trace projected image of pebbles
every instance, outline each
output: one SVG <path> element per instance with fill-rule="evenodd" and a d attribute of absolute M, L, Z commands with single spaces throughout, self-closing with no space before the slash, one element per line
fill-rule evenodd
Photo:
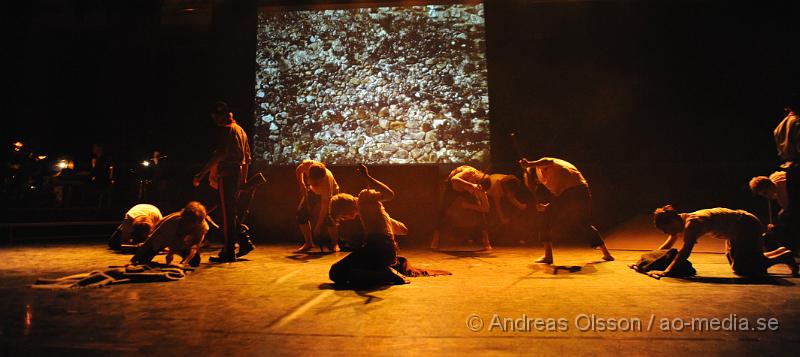
<path fill-rule="evenodd" d="M 483 5 L 432 5 L 430 6 L 275 12 L 262 12 L 259 16 L 256 82 L 256 119 L 253 136 L 256 155 L 271 164 L 293 164 L 308 158 L 328 163 L 351 164 L 362 162 L 383 164 L 485 162 L 489 160 L 489 107 L 487 84 Z"/>

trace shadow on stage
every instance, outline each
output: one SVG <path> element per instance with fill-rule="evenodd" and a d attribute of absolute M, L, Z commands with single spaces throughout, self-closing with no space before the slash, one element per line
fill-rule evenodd
<path fill-rule="evenodd" d="M 786 286 L 794 286 L 795 284 L 790 281 L 778 276 L 770 275 L 769 276 L 753 277 L 710 277 L 698 276 L 683 278 L 669 278 L 684 283 L 700 283 L 711 284 L 734 285 L 763 285 Z"/>
<path fill-rule="evenodd" d="M 383 301 L 383 298 L 371 294 L 372 293 L 390 288 L 392 285 L 355 286 L 351 285 L 330 283 L 324 283 L 317 286 L 318 290 L 332 290 L 338 292 L 352 291 L 358 296 L 364 298 L 363 303 L 361 302 L 335 307 L 336 308 L 346 307 L 348 305 L 365 305 L 377 302 Z"/>
<path fill-rule="evenodd" d="M 496 256 L 492 252 L 488 252 L 479 250 L 439 250 L 436 252 L 440 253 L 451 256 L 451 257 L 456 259 L 463 258 L 491 258 Z"/>
<path fill-rule="evenodd" d="M 327 255 L 333 254 L 333 252 L 302 252 L 300 253 L 294 253 L 286 256 L 287 259 L 298 261 L 306 262 L 314 260 L 319 259 Z"/>

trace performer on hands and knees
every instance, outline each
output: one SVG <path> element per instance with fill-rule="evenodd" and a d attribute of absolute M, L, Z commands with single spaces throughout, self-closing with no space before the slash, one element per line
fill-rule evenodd
<path fill-rule="evenodd" d="M 548 204 L 539 206 L 544 208 L 545 227 L 542 234 L 545 253 L 535 262 L 553 264 L 553 241 L 574 236 L 578 236 L 587 240 L 593 248 L 600 248 L 603 254 L 602 260 L 610 261 L 614 260 L 604 243 L 600 234 L 591 223 L 591 195 L 588 183 L 578 169 L 569 162 L 555 158 L 545 157 L 535 161 L 524 159 L 520 160 L 520 165 L 526 172 L 526 183 L 531 191 L 535 194 L 543 187 L 552 194 Z M 535 170 L 535 174 L 530 171 Z"/>
<path fill-rule="evenodd" d="M 297 211 L 298 224 L 304 239 L 304 244 L 296 251 L 300 252 L 314 249 L 314 237 L 320 237 L 323 233 L 323 227 L 331 239 L 332 250 L 336 252 L 340 251 L 338 240 L 338 226 L 330 219 L 329 210 L 331 197 L 339 193 L 339 187 L 333 175 L 323 163 L 305 159 L 296 169 L 296 181 L 299 187 L 300 201 Z"/>
<path fill-rule="evenodd" d="M 166 263 L 171 264 L 174 253 L 183 257 L 180 263 L 183 267 L 187 264 L 196 268 L 200 262 L 199 250 L 205 236 L 209 229 L 206 210 L 204 206 L 198 202 L 191 201 L 181 211 L 175 212 L 163 218 L 150 236 L 137 250 L 131 260 L 131 264 L 148 264 L 161 250 L 168 249 L 168 254 L 166 258 Z"/>
<path fill-rule="evenodd" d="M 672 269 L 679 261 L 687 259 L 691 253 L 694 246 L 700 237 L 707 234 L 726 240 L 726 256 L 734 273 L 741 276 L 761 276 L 767 274 L 767 268 L 776 264 L 787 264 L 795 277 L 798 273 L 798 267 L 792 256 L 792 252 L 784 247 L 765 253 L 763 249 L 762 231 L 761 222 L 751 213 L 741 210 L 734 210 L 723 208 L 704 209 L 690 213 L 677 213 L 672 206 L 667 205 L 655 210 L 654 215 L 654 223 L 657 228 L 669 236 L 666 241 L 658 249 L 670 249 L 678 239 L 682 237 L 683 245 L 672 263 L 663 271 L 653 271 L 648 274 L 653 277 L 658 278 L 670 275 Z"/>
<path fill-rule="evenodd" d="M 235 253 L 235 246 L 239 238 L 239 222 L 237 216 L 237 195 L 240 187 L 245 182 L 251 160 L 251 153 L 248 138 L 245 132 L 236 122 L 226 103 L 217 101 L 212 111 L 211 116 L 217 126 L 222 129 L 217 146 L 211 158 L 201 171 L 195 175 L 193 183 L 197 187 L 205 175 L 209 175 L 209 185 L 219 191 L 220 209 L 222 213 L 224 236 L 224 246 L 217 257 L 210 257 L 211 262 L 232 262 L 256 248 L 249 239 L 239 242 L 239 252 Z"/>
<path fill-rule="evenodd" d="M 123 220 L 112 235 L 108 244 L 111 249 L 120 249 L 124 246 L 133 246 L 143 243 L 148 237 L 150 233 L 163 217 L 160 211 L 156 206 L 148 204 L 137 204 L 127 211 Z"/>

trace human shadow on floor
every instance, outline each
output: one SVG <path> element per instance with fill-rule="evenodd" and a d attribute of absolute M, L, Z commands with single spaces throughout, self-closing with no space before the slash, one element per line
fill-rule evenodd
<path fill-rule="evenodd" d="M 318 286 L 319 290 L 349 291 L 353 291 L 357 295 L 365 298 L 363 303 L 364 305 L 384 300 L 382 298 L 372 295 L 371 293 L 388 289 L 392 286 L 388 284 L 380 285 L 369 285 L 361 286 L 344 284 L 328 283 L 323 283 Z"/>
<path fill-rule="evenodd" d="M 607 261 L 592 261 L 594 262 L 589 262 L 582 265 L 564 265 L 542 264 L 534 264 L 530 266 L 535 272 L 542 272 L 547 274 L 558 275 L 592 274 L 597 272 L 596 264 L 604 263 Z"/>
<path fill-rule="evenodd" d="M 334 254 L 331 252 L 320 253 L 318 252 L 303 252 L 301 253 L 294 253 L 285 257 L 288 259 L 306 262 L 322 258 L 323 256 Z"/>
<path fill-rule="evenodd" d="M 674 280 L 686 283 L 700 283 L 713 284 L 736 285 L 763 285 L 786 286 L 794 286 L 795 284 L 783 278 L 772 275 L 767 276 L 755 277 L 711 277 L 697 276 L 681 278 L 673 278 Z"/>
<path fill-rule="evenodd" d="M 484 251 L 474 250 L 438 250 L 437 252 L 449 255 L 455 258 L 480 258 L 497 257 L 490 251 L 488 252 Z"/>

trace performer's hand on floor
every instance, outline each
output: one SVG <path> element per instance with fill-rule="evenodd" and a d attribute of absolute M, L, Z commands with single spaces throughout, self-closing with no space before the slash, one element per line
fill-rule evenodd
<path fill-rule="evenodd" d="M 664 271 L 651 271 L 647 274 L 651 277 L 656 279 L 660 279 L 662 277 L 669 276 L 669 273 Z"/>

